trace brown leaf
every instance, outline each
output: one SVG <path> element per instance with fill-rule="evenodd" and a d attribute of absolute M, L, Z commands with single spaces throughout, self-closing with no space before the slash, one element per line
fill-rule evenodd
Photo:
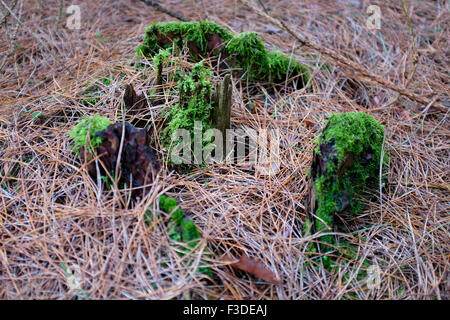
<path fill-rule="evenodd" d="M 280 279 L 278 279 L 274 272 L 267 268 L 262 261 L 255 259 L 249 257 L 245 255 L 241 255 L 237 262 L 231 263 L 231 266 L 238 269 L 252 274 L 257 277 L 269 282 L 273 284 L 278 284 L 282 283 Z M 236 261 L 236 259 L 228 255 L 224 258 L 228 260 Z"/>

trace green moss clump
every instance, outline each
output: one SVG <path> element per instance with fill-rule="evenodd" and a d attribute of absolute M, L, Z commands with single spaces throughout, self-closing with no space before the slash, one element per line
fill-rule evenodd
<path fill-rule="evenodd" d="M 227 45 L 228 54 L 235 56 L 242 69 L 247 73 L 247 78 L 278 83 L 294 75 L 301 75 L 304 86 L 309 80 L 309 75 L 312 70 L 308 67 L 300 64 L 295 60 L 290 58 L 280 51 L 267 51 L 261 38 L 254 32 L 244 32 L 233 37 Z"/>
<path fill-rule="evenodd" d="M 158 55 L 161 48 L 166 49 L 172 48 L 174 43 L 176 48 L 188 47 L 194 62 L 209 54 L 218 56 L 220 52 L 217 51 L 218 40 L 211 36 L 218 35 L 223 43 L 221 51 L 224 53 L 223 57 L 233 68 L 240 69 L 247 79 L 279 83 L 290 77 L 299 75 L 303 86 L 307 84 L 312 70 L 308 67 L 300 64 L 279 51 L 267 51 L 263 41 L 256 32 L 243 32 L 234 36 L 229 30 L 209 21 L 202 22 L 173 22 L 155 23 L 146 29 L 146 34 L 142 45 L 137 48 L 138 55 L 147 57 Z M 208 40 L 211 44 L 210 50 L 215 52 L 208 52 Z"/>
<path fill-rule="evenodd" d="M 227 45 L 227 50 L 230 55 L 234 55 L 239 63 L 240 67 L 245 71 L 248 72 L 248 78 L 259 78 L 263 77 L 264 73 L 267 72 L 268 62 L 267 52 L 264 46 L 262 39 L 254 32 L 244 32 L 233 37 Z"/>
<path fill-rule="evenodd" d="M 296 75 L 300 75 L 304 86 L 309 82 L 312 69 L 305 65 L 300 64 L 295 60 L 287 56 L 283 53 L 279 51 L 271 51 L 267 53 L 268 66 L 269 74 L 268 78 L 269 82 L 274 82 L 278 83 L 290 78 L 291 76 Z"/>
<path fill-rule="evenodd" d="M 153 62 L 155 69 L 158 69 L 161 63 L 162 63 L 165 61 L 167 61 L 171 53 L 170 49 L 162 49 L 154 56 L 153 61 Z"/>
<path fill-rule="evenodd" d="M 315 213 L 319 219 L 315 219 L 315 230 L 320 231 L 332 227 L 334 214 L 345 212 L 356 214 L 363 208 L 362 203 L 354 198 L 362 195 L 367 187 L 378 187 L 380 168 L 380 161 L 384 136 L 384 127 L 368 114 L 360 112 L 350 112 L 331 115 L 324 130 L 316 142 L 315 155 L 311 172 L 317 205 Z M 321 240 L 327 243 L 333 243 L 333 236 L 324 236 Z M 384 166 L 387 162 L 387 155 L 382 162 Z"/>
<path fill-rule="evenodd" d="M 138 55 L 148 56 L 152 56 L 158 53 L 161 47 L 164 48 L 168 48 L 172 47 L 172 42 L 176 44 L 178 48 L 181 48 L 188 45 L 188 42 L 195 44 L 197 48 L 201 50 L 202 53 L 205 53 L 206 49 L 208 35 L 218 34 L 224 42 L 229 41 L 234 35 L 228 30 L 219 26 L 217 23 L 209 21 L 201 21 L 199 22 L 172 22 L 154 23 L 146 29 L 146 34 L 144 40 L 144 44 L 137 48 Z M 164 41 L 167 43 L 161 44 L 161 35 L 170 39 L 173 41 Z"/>
<path fill-rule="evenodd" d="M 210 128 L 212 106 L 211 101 L 212 84 L 210 80 L 211 72 L 200 62 L 193 66 L 192 71 L 188 74 L 183 74 L 179 75 L 177 89 L 179 93 L 179 103 L 170 108 L 167 114 L 169 122 L 166 128 L 162 133 L 161 141 L 166 148 L 170 150 L 171 146 L 177 142 L 172 141 L 172 136 L 178 129 L 186 129 L 193 137 L 194 133 L 194 127 L 195 121 L 200 121 L 202 126 L 201 130 L 204 132 Z M 203 141 L 204 148 L 208 143 L 208 141 Z"/>
<path fill-rule="evenodd" d="M 184 212 L 178 207 L 175 199 L 173 198 L 162 195 L 160 198 L 160 208 L 167 213 L 171 214 L 171 221 L 169 225 L 168 230 L 169 237 L 173 240 L 178 242 L 182 242 L 186 243 L 189 248 L 183 247 L 179 250 L 187 253 L 191 250 L 196 247 L 201 238 L 201 236 L 194 222 L 189 217 L 185 216 Z M 198 272 L 212 277 L 212 272 L 210 268 L 206 267 L 199 267 Z M 185 254 L 180 253 L 181 256 Z"/>
<path fill-rule="evenodd" d="M 105 130 L 109 125 L 114 123 L 107 118 L 98 115 L 95 115 L 82 119 L 72 130 L 68 132 L 69 136 L 74 140 L 74 151 L 78 154 L 80 149 L 86 145 L 89 152 L 94 153 L 87 139 L 87 135 L 89 134 L 89 138 L 94 149 L 98 147 L 102 142 L 102 138 L 96 135 L 96 133 Z"/>

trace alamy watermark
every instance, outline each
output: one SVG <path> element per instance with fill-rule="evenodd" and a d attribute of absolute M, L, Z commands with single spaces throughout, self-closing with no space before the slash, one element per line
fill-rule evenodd
<path fill-rule="evenodd" d="M 71 5 L 66 9 L 66 13 L 69 15 L 66 21 L 66 27 L 71 30 L 77 30 L 81 29 L 81 9 L 79 5 Z"/>
<path fill-rule="evenodd" d="M 371 5 L 367 7 L 366 13 L 370 14 L 366 21 L 366 27 L 370 30 L 377 30 L 381 29 L 381 10 L 379 6 L 375 5 Z"/>
<path fill-rule="evenodd" d="M 367 270 L 366 284 L 368 289 L 373 290 L 379 288 L 381 281 L 381 272 L 380 267 L 376 264 L 372 264 L 374 265 L 369 266 Z"/>
<path fill-rule="evenodd" d="M 225 138 L 221 131 L 217 129 L 209 129 L 202 133 L 202 122 L 195 120 L 193 138 L 188 130 L 184 129 L 178 129 L 172 135 L 171 161 L 176 164 L 210 164 L 219 163 L 245 165 L 253 165 L 260 174 L 267 175 L 276 174 L 280 167 L 280 135 L 279 130 L 273 129 L 265 129 L 257 130 L 247 127 L 239 129 L 227 129 L 225 133 Z M 204 141 L 211 141 L 205 145 Z"/>

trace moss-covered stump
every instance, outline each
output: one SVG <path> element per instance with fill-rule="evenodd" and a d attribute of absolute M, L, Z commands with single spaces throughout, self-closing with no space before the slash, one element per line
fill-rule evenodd
<path fill-rule="evenodd" d="M 160 167 L 157 159 L 149 144 L 150 138 L 146 130 L 136 128 L 128 123 L 124 125 L 120 122 L 114 123 L 105 117 L 95 115 L 82 120 L 68 133 L 74 141 L 74 148 L 76 153 L 80 155 L 83 162 L 87 162 L 87 168 L 91 177 L 96 181 L 98 172 L 108 181 L 115 176 L 114 172 L 118 167 L 121 173 L 120 181 L 127 186 L 133 188 L 131 195 L 135 197 L 148 193 L 156 174 Z M 95 155 L 99 155 L 98 164 L 94 161 Z M 123 136 L 123 142 L 121 142 Z"/>
<path fill-rule="evenodd" d="M 163 116 L 166 120 L 165 127 L 161 134 L 161 141 L 163 146 L 171 153 L 174 147 L 180 146 L 182 137 L 177 141 L 175 137 L 180 130 L 186 130 L 189 134 L 189 139 L 192 143 L 191 150 L 194 150 L 194 142 L 190 139 L 197 133 L 196 130 L 201 133 L 211 128 L 211 115 L 213 108 L 211 101 L 213 84 L 210 80 L 211 72 L 204 67 L 202 63 L 198 63 L 193 66 L 191 71 L 184 74 L 180 74 L 177 78 L 178 103 L 170 107 Z M 205 146 L 206 142 L 202 142 L 201 148 Z M 196 124 L 200 124 L 200 128 L 195 127 Z M 183 162 L 191 162 L 187 158 Z"/>
<path fill-rule="evenodd" d="M 75 126 L 72 129 L 68 134 L 72 138 L 74 143 L 73 148 L 77 154 L 80 154 L 80 151 L 84 151 L 85 146 L 88 153 L 92 153 L 102 142 L 102 137 L 97 136 L 97 132 L 105 130 L 108 126 L 112 124 L 113 122 L 107 118 L 99 115 L 94 115 L 83 119 Z"/>
<path fill-rule="evenodd" d="M 276 83 L 281 83 L 288 79 L 294 79 L 298 88 L 305 86 L 309 80 L 311 70 L 308 66 L 302 65 L 279 51 L 267 51 L 261 38 L 254 32 L 244 32 L 237 35 L 213 22 L 206 21 L 198 22 L 171 22 L 155 23 L 148 27 L 142 44 L 137 49 L 137 54 L 148 57 L 155 57 L 159 52 L 173 47 L 177 50 L 187 48 L 192 59 L 196 62 L 208 57 L 214 57 L 221 62 L 220 66 L 226 68 L 231 67 L 238 74 L 252 80 Z"/>
<path fill-rule="evenodd" d="M 310 174 L 311 178 L 309 204 L 309 211 L 313 229 L 317 232 L 332 230 L 335 215 L 342 213 L 358 214 L 364 206 L 357 198 L 366 195 L 368 188 L 378 188 L 380 169 L 380 165 L 385 164 L 388 159 L 385 155 L 381 161 L 384 132 L 384 127 L 368 114 L 360 112 L 351 112 L 349 113 L 335 114 L 330 116 L 324 129 L 316 142 Z M 332 235 L 322 236 L 321 241 L 328 243 L 334 243 Z"/>
<path fill-rule="evenodd" d="M 182 130 L 189 134 L 191 144 L 190 149 L 192 154 L 188 155 L 184 154 L 182 160 L 183 163 L 191 163 L 192 155 L 194 156 L 193 163 L 198 164 L 202 163 L 200 153 L 213 142 L 213 138 L 205 138 L 204 135 L 208 129 L 217 129 L 221 132 L 224 140 L 226 136 L 226 129 L 230 128 L 232 88 L 229 74 L 223 80 L 214 85 L 211 78 L 211 72 L 203 66 L 202 61 L 192 66 L 192 70 L 186 72 L 183 68 L 179 69 L 175 80 L 177 81 L 178 103 L 167 109 L 164 115 L 165 121 L 165 127 L 161 134 L 161 141 L 166 150 L 171 154 L 174 149 L 183 146 L 185 142 L 182 136 L 178 135 Z M 168 159 L 172 162 L 177 163 L 172 157 Z M 201 141 L 195 139 L 200 137 Z"/>
<path fill-rule="evenodd" d="M 227 29 L 221 27 L 216 23 L 208 21 L 195 22 L 170 22 L 154 23 L 146 29 L 145 37 L 142 45 L 137 48 L 138 53 L 147 56 L 153 56 L 157 54 L 161 48 L 170 48 L 174 43 L 178 49 L 186 47 L 190 50 L 190 54 L 195 58 L 200 59 L 211 54 L 219 54 L 227 42 L 233 37 L 233 33 Z"/>

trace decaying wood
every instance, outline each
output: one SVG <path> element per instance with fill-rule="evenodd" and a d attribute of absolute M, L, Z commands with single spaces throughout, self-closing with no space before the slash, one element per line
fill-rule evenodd
<path fill-rule="evenodd" d="M 100 173 L 105 176 L 111 175 L 114 176 L 113 171 L 119 168 L 121 175 L 121 180 L 127 183 L 127 186 L 135 188 L 131 193 L 133 197 L 144 195 L 148 193 L 160 167 L 159 163 L 150 145 L 150 138 L 146 129 L 139 129 L 127 123 L 118 122 L 109 126 L 104 130 L 97 133 L 103 140 L 96 150 L 100 164 Z M 89 174 L 93 177 L 97 177 L 97 170 L 96 163 L 92 161 L 95 156 L 82 148 L 80 154 L 83 162 L 88 162 L 87 167 Z M 120 148 L 122 135 L 124 139 L 122 149 Z"/>
<path fill-rule="evenodd" d="M 144 95 L 142 94 L 138 95 L 135 90 L 131 84 L 127 84 L 125 88 L 124 96 L 123 97 L 124 105 L 127 110 L 127 113 L 132 114 L 136 114 L 141 111 L 148 109 L 148 104 L 146 99 Z"/>
<path fill-rule="evenodd" d="M 221 83 L 217 85 L 213 93 L 213 108 L 211 117 L 212 127 L 217 129 L 221 131 L 223 136 L 225 146 L 226 133 L 226 129 L 230 129 L 231 113 L 232 93 L 231 78 L 230 74 L 227 74 Z"/>

